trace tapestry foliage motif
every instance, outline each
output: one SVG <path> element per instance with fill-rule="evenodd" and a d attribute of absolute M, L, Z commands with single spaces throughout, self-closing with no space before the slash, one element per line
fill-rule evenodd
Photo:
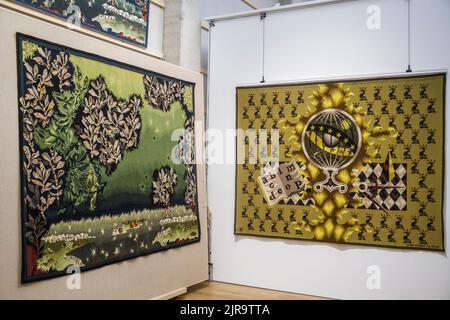
<path fill-rule="evenodd" d="M 22 281 L 26 282 L 64 274 L 69 265 L 85 270 L 95 268 L 103 265 L 198 241 L 199 233 L 196 171 L 194 149 L 194 84 L 165 76 L 24 35 L 17 34 L 18 57 L 19 101 L 23 246 L 23 260 Z M 181 132 L 174 141 L 173 133 L 176 129 Z"/>

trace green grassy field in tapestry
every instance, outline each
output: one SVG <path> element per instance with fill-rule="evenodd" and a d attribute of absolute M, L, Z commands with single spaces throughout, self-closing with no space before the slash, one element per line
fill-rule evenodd
<path fill-rule="evenodd" d="M 143 75 L 139 73 L 81 57 L 71 54 L 71 60 L 74 65 L 79 67 L 84 77 L 94 79 L 101 75 L 105 77 L 108 88 L 119 98 L 128 99 L 133 93 L 142 96 L 144 106 L 141 110 L 142 122 L 142 128 L 138 149 L 126 152 L 123 159 L 111 176 L 104 175 L 104 180 L 106 184 L 103 194 L 104 200 L 99 204 L 98 209 L 104 211 L 118 206 L 122 202 L 132 203 L 138 206 L 150 206 L 152 176 L 154 171 L 164 165 L 172 166 L 178 176 L 178 181 L 174 195 L 174 200 L 182 200 L 185 187 L 183 176 L 185 171 L 184 165 L 174 165 L 170 155 L 177 141 L 171 141 L 172 131 L 177 128 L 182 128 L 186 117 L 179 102 L 172 104 L 170 111 L 165 112 L 152 108 L 145 99 L 145 89 L 143 83 Z"/>

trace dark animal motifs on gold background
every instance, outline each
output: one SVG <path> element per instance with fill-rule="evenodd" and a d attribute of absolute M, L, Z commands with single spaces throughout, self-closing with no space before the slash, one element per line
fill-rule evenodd
<path fill-rule="evenodd" d="M 444 143 L 443 128 L 444 107 L 443 90 L 444 76 L 433 76 L 372 80 L 342 83 L 344 87 L 349 89 L 352 97 L 345 103 L 363 111 L 363 121 L 370 121 L 372 127 L 395 128 L 395 134 L 383 140 L 378 139 L 373 147 L 375 151 L 369 165 L 384 164 L 389 154 L 396 167 L 401 166 L 406 168 L 405 207 L 401 210 L 386 210 L 361 207 L 356 209 L 350 209 L 346 223 L 351 225 L 353 231 L 345 238 L 336 239 L 330 233 L 318 238 L 313 231 L 315 226 L 320 226 L 323 220 L 312 207 L 316 202 L 311 198 L 299 202 L 283 201 L 272 207 L 268 206 L 256 179 L 261 175 L 262 164 L 259 158 L 257 164 L 246 163 L 237 166 L 236 187 L 236 214 L 235 233 L 253 235 L 372 245 L 443 250 L 442 201 L 443 147 Z M 268 129 L 267 151 L 256 146 L 260 158 L 270 154 L 271 129 L 280 129 L 279 153 L 280 162 L 291 161 L 289 133 L 279 128 L 279 122 L 284 119 L 291 121 L 300 115 L 305 115 L 311 108 L 311 100 L 313 93 L 319 90 L 319 84 L 242 88 L 237 89 L 237 127 L 243 129 Z M 247 157 L 251 147 L 250 139 L 245 139 Z"/>

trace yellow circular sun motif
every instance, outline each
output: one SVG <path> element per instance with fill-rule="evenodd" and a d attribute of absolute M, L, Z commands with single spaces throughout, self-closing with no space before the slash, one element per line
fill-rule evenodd
<path fill-rule="evenodd" d="M 354 94 L 342 83 L 318 85 L 317 90 L 309 97 L 310 101 L 305 113 L 294 118 L 280 120 L 279 126 L 289 149 L 287 160 L 295 160 L 301 167 L 306 168 L 300 172 L 305 178 L 307 191 L 302 191 L 300 197 L 305 198 L 310 198 L 315 201 L 310 207 L 310 218 L 298 224 L 296 228 L 306 237 L 318 240 L 325 239 L 339 241 L 346 241 L 354 233 L 359 231 L 363 227 L 347 208 L 347 206 L 358 207 L 362 205 L 362 199 L 353 199 L 349 193 L 357 191 L 352 183 L 358 179 L 353 172 L 364 168 L 364 163 L 372 162 L 377 151 L 376 145 L 381 140 L 396 136 L 396 131 L 393 127 L 385 129 L 372 123 L 365 117 L 367 110 L 352 102 Z"/>

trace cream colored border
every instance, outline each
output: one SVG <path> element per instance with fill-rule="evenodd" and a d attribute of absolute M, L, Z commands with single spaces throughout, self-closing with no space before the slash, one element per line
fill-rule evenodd
<path fill-rule="evenodd" d="M 163 59 L 163 54 L 154 50 L 150 48 L 142 48 L 103 34 L 101 32 L 97 32 L 84 27 L 77 27 L 65 22 L 58 18 L 53 16 L 11 1 L 12 0 L 0 0 L 0 7 L 4 7 L 10 9 L 14 11 L 23 13 L 32 17 L 40 20 L 49 22 L 64 28 L 78 32 L 83 34 L 89 36 L 114 44 L 154 58 Z M 154 0 L 154 2 L 161 2 L 164 4 L 161 0 Z"/>

